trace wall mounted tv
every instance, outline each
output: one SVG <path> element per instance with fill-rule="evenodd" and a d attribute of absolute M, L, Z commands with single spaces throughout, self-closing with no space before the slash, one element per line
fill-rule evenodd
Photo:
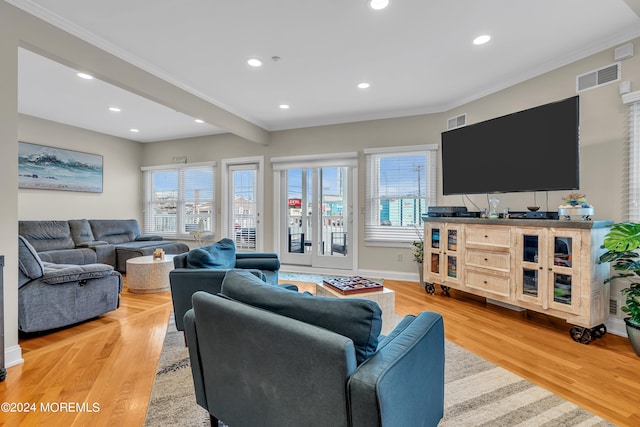
<path fill-rule="evenodd" d="M 444 195 L 562 190 L 579 189 L 579 96 L 570 98 L 536 107 L 442 133 L 442 175 Z"/>

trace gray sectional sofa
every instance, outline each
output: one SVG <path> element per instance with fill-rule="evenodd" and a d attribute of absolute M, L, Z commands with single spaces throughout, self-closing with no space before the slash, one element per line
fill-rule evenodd
<path fill-rule="evenodd" d="M 163 240 L 160 236 L 141 233 L 137 220 L 133 219 L 121 220 L 98 220 L 78 219 L 53 221 L 45 220 L 31 220 L 19 221 L 19 235 L 23 236 L 35 249 L 42 261 L 59 264 L 73 264 L 80 265 L 96 263 L 111 265 L 119 272 L 126 273 L 126 261 L 131 258 L 140 256 L 151 255 L 156 248 L 162 248 L 166 254 L 181 254 L 189 251 L 189 247 L 184 243 Z"/>

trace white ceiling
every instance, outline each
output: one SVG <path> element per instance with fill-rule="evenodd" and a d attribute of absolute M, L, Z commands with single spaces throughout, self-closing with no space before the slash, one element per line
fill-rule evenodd
<path fill-rule="evenodd" d="M 334 0 L 312 2 L 300 0 L 151 0 L 90 2 L 85 0 L 5 0 L 155 75 L 269 131 L 445 111 L 599 51 L 614 47 L 640 35 L 640 18 L 629 5 L 640 11 L 639 0 L 539 0 L 535 1 L 485 0 L 428 1 L 424 0 L 392 0 L 387 10 L 373 11 L 366 0 Z M 198 124 L 183 114 L 97 80 L 87 81 L 77 78 L 73 70 L 21 48 L 19 59 L 19 112 L 141 142 L 154 141 L 226 132 L 214 124 Z M 482 34 L 491 34 L 491 42 L 475 47 L 471 39 Z M 250 68 L 245 61 L 251 57 L 259 57 L 265 64 L 259 69 Z M 111 113 L 106 109 L 113 104 L 122 108 L 122 113 Z M 355 86 L 364 80 L 372 85 L 364 91 Z M 137 135 L 128 131 L 131 126 L 141 130 Z M 287 111 L 279 108 L 282 103 L 292 106 Z"/>

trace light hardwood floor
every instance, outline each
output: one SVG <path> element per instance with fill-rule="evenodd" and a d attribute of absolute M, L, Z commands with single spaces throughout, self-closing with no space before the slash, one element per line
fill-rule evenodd
<path fill-rule="evenodd" d="M 171 307 L 170 292 L 143 295 L 129 293 L 125 287 L 120 308 L 116 311 L 77 326 L 41 336 L 23 337 L 20 341 L 26 363 L 8 369 L 6 380 L 0 384 L 0 401 L 35 406 L 33 412 L 0 412 L 0 424 L 10 426 L 141 426 L 143 422 Z M 587 345 L 577 344 L 569 338 L 567 325 L 539 315 L 524 318 L 509 311 L 485 304 L 481 299 L 452 291 L 452 296 L 428 295 L 415 283 L 386 280 L 385 286 L 396 291 L 396 311 L 402 315 L 427 310 L 439 312 L 444 316 L 446 338 L 473 352 L 621 426 L 640 426 L 640 357 L 636 356 L 627 340 L 610 334 Z M 83 404 L 94 412 L 78 411 L 79 407 L 62 410 L 55 406 L 70 402 L 78 405 Z M 303 289 L 315 290 L 311 286 L 299 283 Z M 49 412 L 43 411 L 42 405 L 50 405 Z"/>

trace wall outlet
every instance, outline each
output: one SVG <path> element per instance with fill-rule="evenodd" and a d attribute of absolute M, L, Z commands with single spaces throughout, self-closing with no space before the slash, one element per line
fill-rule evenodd
<path fill-rule="evenodd" d="M 402 262 L 403 260 L 403 253 L 402 255 L 401 253 L 397 255 L 397 260 L 398 262 Z"/>

